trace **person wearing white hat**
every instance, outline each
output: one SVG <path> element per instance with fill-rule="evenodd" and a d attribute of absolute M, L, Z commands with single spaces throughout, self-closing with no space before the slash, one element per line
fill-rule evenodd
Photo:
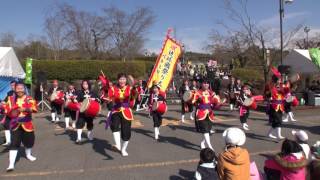
<path fill-rule="evenodd" d="M 301 146 L 305 155 L 306 159 L 309 159 L 310 155 L 310 147 L 307 142 L 308 140 L 308 135 L 305 131 L 301 130 L 295 131 L 297 130 L 292 130 L 292 134 L 295 138 L 296 142 Z"/>
<path fill-rule="evenodd" d="M 245 144 L 246 138 L 245 134 L 241 129 L 234 127 L 232 127 L 225 130 L 222 135 L 225 141 L 226 145 L 224 151 L 219 155 L 218 160 L 218 166 L 217 171 L 220 179 L 228 179 L 237 180 L 250 179 L 250 159 L 248 151 L 245 148 L 239 147 Z"/>

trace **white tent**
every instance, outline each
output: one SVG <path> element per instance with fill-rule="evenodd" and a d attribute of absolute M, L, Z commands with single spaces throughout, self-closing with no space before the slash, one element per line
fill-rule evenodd
<path fill-rule="evenodd" d="M 310 85 L 310 81 L 320 75 L 320 68 L 318 67 L 313 63 L 309 53 L 309 50 L 301 49 L 294 49 L 284 58 L 283 63 L 285 65 L 289 65 L 291 68 L 291 72 L 300 74 L 301 80 L 298 85 L 298 91 L 304 91 L 304 89 Z"/>
<path fill-rule="evenodd" d="M 0 47 L 0 76 L 11 77 L 22 79 L 25 78 L 25 73 L 14 51 L 12 47 Z"/>
<path fill-rule="evenodd" d="M 291 66 L 292 73 L 293 72 L 301 74 L 305 74 L 320 73 L 320 69 L 312 62 L 309 52 L 309 50 L 299 49 L 294 49 L 284 58 L 283 63 L 284 65 L 288 65 Z"/>
<path fill-rule="evenodd" d="M 14 51 L 12 47 L 0 47 L 0 99 L 3 99 L 6 95 L 6 94 L 10 89 L 10 82 L 13 80 L 20 79 L 24 79 L 25 77 L 25 73 Z"/>

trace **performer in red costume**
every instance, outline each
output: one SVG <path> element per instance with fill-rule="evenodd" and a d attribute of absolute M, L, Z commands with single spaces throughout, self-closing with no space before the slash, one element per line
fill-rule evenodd
<path fill-rule="evenodd" d="M 141 103 L 142 105 L 143 96 L 145 92 L 143 84 L 143 80 L 141 79 L 140 79 L 138 84 L 137 87 L 137 91 L 138 95 L 136 103 L 136 107 L 138 111 L 140 108 Z"/>
<path fill-rule="evenodd" d="M 207 79 L 203 80 L 202 79 L 201 89 L 197 90 L 194 95 L 192 102 L 196 107 L 196 125 L 197 131 L 203 134 L 204 138 L 201 142 L 200 147 L 201 145 L 201 149 L 207 148 L 206 147 L 205 143 L 210 149 L 214 149 L 213 148 L 210 141 L 210 131 L 212 128 L 214 117 L 213 108 L 215 108 L 220 105 L 220 99 L 214 92 L 209 89 L 209 82 Z"/>
<path fill-rule="evenodd" d="M 37 112 L 37 108 L 36 101 L 30 96 L 25 95 L 25 85 L 21 82 L 17 82 L 15 86 L 15 91 L 14 95 L 8 97 L 4 107 L 6 115 L 10 118 L 10 127 L 12 134 L 12 141 L 9 153 L 9 166 L 6 171 L 13 171 L 17 154 L 20 147 L 21 141 L 26 149 L 25 150 L 26 158 L 31 161 L 35 161 L 36 157 L 32 156 L 31 151 L 35 141 L 34 127 L 32 121 L 32 113 Z"/>
<path fill-rule="evenodd" d="M 2 145 L 6 146 L 10 146 L 11 142 L 11 138 L 10 125 L 10 118 L 6 116 L 2 117 L 4 118 L 2 122 L 4 128 L 6 143 Z M 4 104 L 7 101 L 8 97 L 9 97 L 15 94 L 15 87 L 16 81 L 11 81 L 10 84 L 11 90 L 8 92 L 6 97 L 3 102 Z M 0 107 L 0 111 L 4 112 L 4 110 Z M 5 114 L 0 112 L 0 114 L 4 115 Z M 0 106 L 1 106 L 1 100 L 0 102 Z M 1 122 L 1 117 L 0 120 Z"/>
<path fill-rule="evenodd" d="M 276 68 L 272 68 L 273 75 L 272 78 L 272 82 L 271 82 L 266 86 L 265 93 L 266 96 L 269 100 L 269 105 L 268 110 L 267 112 L 269 116 L 269 120 L 271 124 L 271 127 L 268 134 L 269 137 L 275 139 L 284 139 L 284 138 L 281 134 L 282 117 L 284 110 L 284 99 L 285 95 L 281 81 L 281 75 L 280 73 Z M 274 134 L 276 131 L 276 137 Z"/>
<path fill-rule="evenodd" d="M 108 93 L 108 100 L 113 102 L 112 112 L 111 119 L 111 129 L 113 133 L 115 144 L 114 148 L 118 151 L 121 152 L 122 156 L 128 156 L 127 149 L 129 141 L 131 137 L 131 123 L 134 118 L 133 117 L 132 109 L 134 105 L 137 94 L 136 90 L 134 88 L 127 84 L 127 78 L 125 74 L 121 73 L 118 76 L 118 83 L 115 85 L 109 88 Z M 121 139 L 123 140 L 122 147 L 121 146 Z"/>
<path fill-rule="evenodd" d="M 248 131 L 249 129 L 249 125 L 247 124 L 247 120 L 250 114 L 250 109 L 256 109 L 256 103 L 255 101 L 253 97 L 252 99 L 252 94 L 250 89 L 248 85 L 244 85 L 241 90 L 239 100 L 240 110 L 239 108 L 240 117 L 240 121 L 244 130 Z"/>
<path fill-rule="evenodd" d="M 294 118 L 294 116 L 291 107 L 294 106 L 298 105 L 298 101 L 296 97 L 292 95 L 291 90 L 291 83 L 289 81 L 285 81 L 287 82 L 284 82 L 283 87 L 285 95 L 285 101 L 284 105 L 286 116 L 285 120 L 284 118 L 283 121 L 284 122 L 288 122 L 290 117 L 291 122 L 292 121 L 297 121 Z"/>
<path fill-rule="evenodd" d="M 166 112 L 167 108 L 166 101 L 165 103 L 166 96 L 165 92 L 161 91 L 160 90 L 160 86 L 155 83 L 154 84 L 152 88 L 152 93 L 150 94 L 149 101 L 148 106 L 149 104 L 149 110 L 153 120 L 154 124 L 154 126 L 155 140 L 159 140 L 160 131 L 160 127 L 162 123 L 162 115 Z"/>
<path fill-rule="evenodd" d="M 77 117 L 77 111 L 75 109 L 71 109 L 67 106 L 69 102 L 70 103 L 78 103 L 77 100 L 77 94 L 75 88 L 71 83 L 68 87 L 68 89 L 65 93 L 65 105 L 66 105 L 64 109 L 65 129 L 69 129 L 70 117 L 72 121 L 72 128 L 75 129 L 75 125 Z"/>
<path fill-rule="evenodd" d="M 94 124 L 93 122 L 95 117 L 89 116 L 84 112 L 80 112 L 79 115 L 79 116 L 76 122 L 77 135 L 76 144 L 82 144 L 82 132 L 84 127 L 86 126 L 87 130 L 88 130 L 87 133 L 88 140 L 92 141 L 93 139 L 93 132 Z M 100 103 L 101 102 L 97 95 L 91 89 L 91 85 L 89 81 L 87 80 L 83 80 L 81 84 L 81 90 L 78 92 L 77 97 L 77 102 L 82 103 L 84 103 L 84 101 L 89 100 L 89 99 L 98 103 Z"/>
<path fill-rule="evenodd" d="M 50 97 L 51 113 L 52 122 L 59 122 L 62 113 L 63 103 L 58 103 L 55 101 L 53 101 L 57 98 L 58 99 L 59 94 L 64 91 L 63 90 L 62 87 L 59 86 L 58 80 L 53 80 L 53 84 L 51 88 L 50 87 L 48 94 L 49 92 Z M 61 96 L 61 99 L 65 98 L 63 97 L 65 96 Z M 58 102 L 60 102 L 59 100 Z"/>

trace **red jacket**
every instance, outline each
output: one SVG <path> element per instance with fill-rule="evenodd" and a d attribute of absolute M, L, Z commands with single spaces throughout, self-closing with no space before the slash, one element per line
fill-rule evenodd
<path fill-rule="evenodd" d="M 137 97 L 137 93 L 135 89 L 128 85 L 121 89 L 117 86 L 113 86 L 109 88 L 108 93 L 108 97 L 109 101 L 112 101 L 113 103 L 112 113 L 121 112 L 122 112 L 123 117 L 127 120 L 133 120 L 133 116 L 131 108 L 134 106 L 136 97 Z"/>
<path fill-rule="evenodd" d="M 219 99 L 217 98 L 215 98 L 215 94 L 213 91 L 209 90 L 204 91 L 201 89 L 196 91 L 193 98 L 192 103 L 197 105 L 197 107 L 196 116 L 197 120 L 204 120 L 208 116 L 211 121 L 214 121 L 214 114 L 212 109 L 215 105 L 219 103 Z"/>
<path fill-rule="evenodd" d="M 271 89 L 271 107 L 276 111 L 282 111 L 283 113 L 284 109 L 284 105 L 285 99 L 284 99 L 285 97 L 283 89 L 279 90 L 277 90 L 277 88 L 273 86 Z"/>
<path fill-rule="evenodd" d="M 34 131 L 34 127 L 32 121 L 32 113 L 37 112 L 37 105 L 35 100 L 30 96 L 25 95 L 21 98 L 19 98 L 14 95 L 13 96 L 9 96 L 7 101 L 5 105 L 5 112 L 7 115 L 11 120 L 10 124 L 10 128 L 14 131 L 18 129 L 21 126 L 25 131 L 30 132 Z M 25 108 L 28 110 L 23 112 L 18 112 L 17 116 L 13 116 L 10 114 L 14 111 L 12 110 L 16 110 L 19 108 Z"/>

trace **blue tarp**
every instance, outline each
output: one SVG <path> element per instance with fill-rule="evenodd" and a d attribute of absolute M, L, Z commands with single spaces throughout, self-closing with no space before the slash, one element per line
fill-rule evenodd
<path fill-rule="evenodd" d="M 16 80 L 16 78 L 10 77 L 1 77 L 0 75 L 0 99 L 3 100 L 6 96 L 8 91 L 9 92 L 11 90 L 10 83 L 11 81 Z"/>
<path fill-rule="evenodd" d="M 11 89 L 10 82 L 14 80 L 17 81 L 22 80 L 20 79 L 19 79 L 11 77 L 4 77 L 0 76 L 0 100 L 3 100 L 7 95 L 7 91 L 8 93 Z M 25 86 L 25 94 L 28 95 L 29 95 L 30 90 Z"/>

